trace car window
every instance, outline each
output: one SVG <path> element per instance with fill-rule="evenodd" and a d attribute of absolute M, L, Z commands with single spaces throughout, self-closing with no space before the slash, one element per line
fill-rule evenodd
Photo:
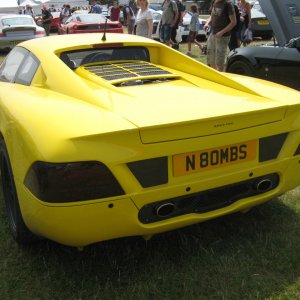
<path fill-rule="evenodd" d="M 153 19 L 157 21 L 159 21 L 161 18 L 161 14 L 156 12 L 153 12 L 152 15 L 153 15 Z"/>
<path fill-rule="evenodd" d="M 31 25 L 35 24 L 33 19 L 32 18 L 24 17 L 12 17 L 10 18 L 3 18 L 1 21 L 3 26 L 8 26 L 25 25 Z"/>
<path fill-rule="evenodd" d="M 11 82 L 13 82 L 17 72 L 22 62 L 27 55 L 28 55 L 29 51 L 23 48 L 19 47 L 16 47 L 12 49 L 12 50 L 8 55 L 0 67 L 0 81 Z"/>
<path fill-rule="evenodd" d="M 99 14 L 84 14 L 80 15 L 80 14 L 76 17 L 77 21 L 84 23 L 105 23 L 106 19 L 103 15 Z"/>
<path fill-rule="evenodd" d="M 106 62 L 134 60 L 145 61 L 150 61 L 150 58 L 148 49 L 144 47 L 136 46 L 138 47 L 122 47 L 99 49 L 94 49 L 73 51 L 65 52 L 60 55 L 61 60 L 70 67 L 70 61 L 72 61 L 72 65 L 79 66 L 83 64 L 102 62 L 100 63 Z"/>
<path fill-rule="evenodd" d="M 35 56 L 34 56 L 30 53 L 25 59 L 20 68 L 18 72 L 16 77 L 15 82 L 18 83 L 26 85 L 30 85 L 33 78 L 39 65 L 39 62 Z"/>

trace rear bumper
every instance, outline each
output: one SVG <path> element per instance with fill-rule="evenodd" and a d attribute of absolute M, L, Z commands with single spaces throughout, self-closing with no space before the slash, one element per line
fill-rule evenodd
<path fill-rule="evenodd" d="M 147 236 L 179 228 L 247 209 L 260 204 L 298 186 L 300 179 L 300 170 L 299 157 L 275 163 L 269 163 L 264 166 L 253 169 L 240 170 L 225 176 L 220 175 L 208 180 L 202 179 L 191 183 L 188 190 L 186 185 L 170 185 L 150 191 L 144 191 L 109 201 L 97 200 L 72 204 L 49 205 L 42 202 L 33 197 L 26 188 L 22 186 L 21 210 L 25 221 L 30 230 L 36 234 L 69 246 L 83 246 L 105 240 L 129 236 Z M 271 173 L 276 173 L 279 177 L 278 185 L 274 189 L 255 195 L 240 199 L 223 207 L 196 213 L 189 213 L 155 221 L 147 224 L 140 221 L 139 216 L 142 206 L 140 202 L 149 203 L 179 196 L 187 195 L 207 190 L 212 186 L 216 187 L 235 183 L 253 176 L 262 176 Z"/>
<path fill-rule="evenodd" d="M 40 38 L 46 36 L 41 34 L 41 35 L 24 36 L 12 37 L 1 37 L 0 40 L 0 49 L 10 48 L 10 49 L 14 47 L 16 45 L 24 41 L 32 39 Z"/>

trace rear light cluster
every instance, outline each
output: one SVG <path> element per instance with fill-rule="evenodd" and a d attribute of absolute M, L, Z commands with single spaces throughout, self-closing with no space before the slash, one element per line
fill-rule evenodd
<path fill-rule="evenodd" d="M 94 161 L 65 163 L 49 163 L 38 161 L 32 165 L 26 175 L 24 182 L 25 186 L 40 200 L 51 203 L 61 203 L 105 198 L 114 196 L 123 195 L 124 191 L 109 169 L 102 163 Z"/>
<path fill-rule="evenodd" d="M 46 33 L 43 31 L 37 31 L 36 30 L 35 35 L 44 35 Z"/>

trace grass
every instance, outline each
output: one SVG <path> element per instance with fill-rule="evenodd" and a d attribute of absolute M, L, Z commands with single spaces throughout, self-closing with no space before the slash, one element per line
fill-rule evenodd
<path fill-rule="evenodd" d="M 236 214 L 171 232 L 158 235 L 147 241 L 137 237 L 126 238 L 104 242 L 86 247 L 82 252 L 46 240 L 26 247 L 19 247 L 10 236 L 5 219 L 2 195 L 0 199 L 0 299 L 7 299 L 121 299 L 173 299 L 218 299 L 223 300 L 258 299 L 281 300 L 300 299 L 300 187 L 282 196 L 252 210 L 246 214 Z M 198 50 L 194 49 L 196 59 L 197 55 Z"/>
<path fill-rule="evenodd" d="M 107 241 L 87 247 L 82 252 L 47 241 L 43 241 L 28 247 L 18 247 L 8 233 L 2 206 L 0 222 L 0 237 L 1 241 L 0 252 L 1 263 L 0 268 L 0 299 L 151 299 L 300 299 L 300 220 L 299 189 L 295 189 L 278 199 L 273 200 L 243 215 L 237 214 L 156 236 L 150 242 L 136 237 Z"/>

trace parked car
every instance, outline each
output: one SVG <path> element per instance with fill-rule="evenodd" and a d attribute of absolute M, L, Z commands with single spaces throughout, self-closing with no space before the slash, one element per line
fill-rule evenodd
<path fill-rule="evenodd" d="M 263 39 L 271 39 L 273 35 L 273 31 L 270 23 L 268 19 L 264 13 L 259 2 L 260 1 L 256 1 L 253 6 L 251 10 L 251 28 L 253 32 L 253 37 L 260 37 Z"/>
<path fill-rule="evenodd" d="M 65 22 L 60 24 L 59 27 L 58 34 L 71 34 L 101 32 L 103 32 L 106 28 L 106 32 L 113 33 L 123 33 L 123 28 L 121 23 L 117 21 L 111 21 L 101 14 L 96 14 L 82 13 L 80 14 L 75 14 L 69 17 Z"/>
<path fill-rule="evenodd" d="M 249 209 L 298 186 L 300 182 L 300 125 L 298 121 L 300 112 L 300 92 L 270 82 L 217 71 L 159 42 L 138 36 L 123 34 L 107 34 L 105 39 L 98 33 L 87 34 L 59 35 L 24 42 L 12 49 L 0 66 L 0 159 L 1 183 L 9 228 L 18 243 L 28 243 L 38 236 L 71 246 L 83 246 L 100 241 L 128 236 L 149 236 L 159 233 Z"/>
<path fill-rule="evenodd" d="M 45 29 L 37 25 L 32 17 L 27 15 L 11 14 L 0 14 L 0 50 L 8 51 L 12 49 L 16 45 L 21 42 L 26 40 L 38 38 L 45 36 Z"/>
<path fill-rule="evenodd" d="M 226 71 L 232 73 L 240 74 L 249 76 L 253 76 L 283 84 L 300 90 L 300 28 L 299 18 L 300 14 L 300 1 L 292 0 L 287 4 L 279 0 L 260 0 L 261 4 L 269 19 L 272 25 L 276 39 L 275 43 L 257 46 L 245 47 L 236 49 L 230 53 L 228 57 Z"/>
<path fill-rule="evenodd" d="M 153 33 L 152 37 L 157 40 L 159 40 L 160 39 L 159 32 L 160 23 L 162 12 L 161 10 L 155 10 L 157 11 L 152 11 L 153 17 Z M 183 42 L 187 39 L 189 32 L 189 27 L 191 19 L 191 13 L 187 11 L 184 15 L 183 20 L 183 25 L 182 23 L 184 30 L 182 36 Z M 206 38 L 206 34 L 203 28 L 204 25 L 206 21 L 207 20 L 199 18 L 200 26 L 200 30 L 199 28 L 197 39 L 200 40 L 205 40 Z"/>

